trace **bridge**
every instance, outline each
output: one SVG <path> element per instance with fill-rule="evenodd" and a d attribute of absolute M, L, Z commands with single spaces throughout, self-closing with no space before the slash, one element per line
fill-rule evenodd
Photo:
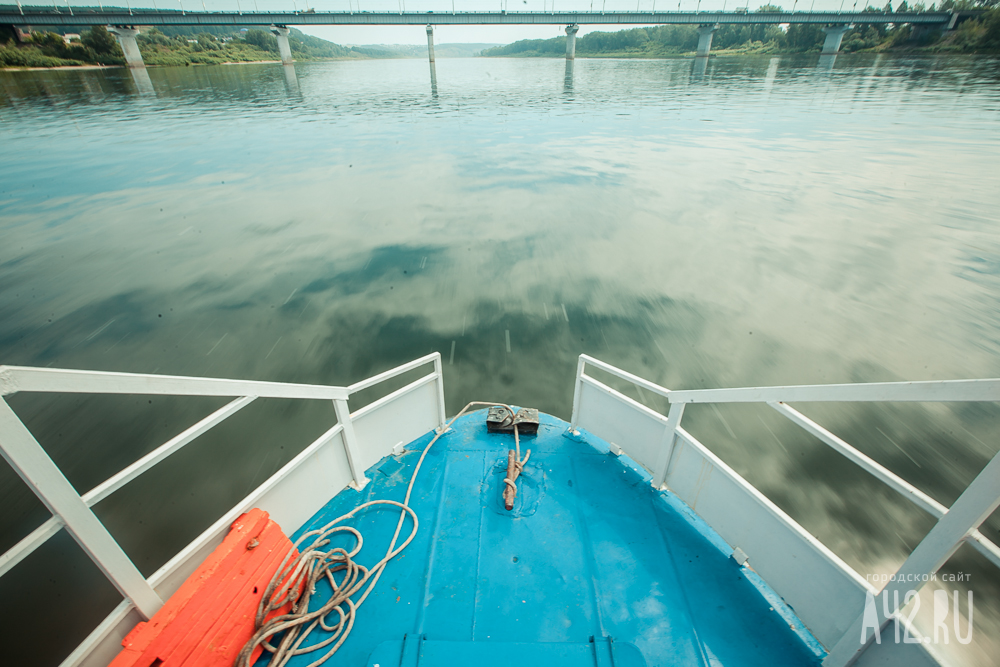
<path fill-rule="evenodd" d="M 523 12 L 492 11 L 436 12 L 298 11 L 232 12 L 78 7 L 74 9 L 67 4 L 68 11 L 21 5 L 0 7 L 0 25 L 24 26 L 33 25 L 60 26 L 105 25 L 117 36 L 129 67 L 144 67 L 135 37 L 139 31 L 133 26 L 265 26 L 277 36 L 282 63 L 292 63 L 287 25 L 385 26 L 396 25 L 426 25 L 429 55 L 433 63 L 433 25 L 567 25 L 566 59 L 571 60 L 575 58 L 575 37 L 581 25 L 637 26 L 642 25 L 698 25 L 699 39 L 696 56 L 708 57 L 713 34 L 720 25 L 757 25 L 808 24 L 822 26 L 826 34 L 822 54 L 834 54 L 839 51 L 843 36 L 853 25 L 911 25 L 931 28 L 952 29 L 960 19 L 968 18 L 976 12 L 865 12 L 815 11 L 748 12 L 745 8 L 734 11 L 613 11 Z"/>

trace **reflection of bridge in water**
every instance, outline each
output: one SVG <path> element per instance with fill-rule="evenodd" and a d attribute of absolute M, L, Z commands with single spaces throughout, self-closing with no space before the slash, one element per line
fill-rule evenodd
<path fill-rule="evenodd" d="M 838 53 L 844 35 L 852 25 L 894 25 L 907 24 L 926 29 L 953 29 L 959 21 L 978 12 L 778 12 L 649 12 L 643 11 L 611 12 L 391 12 L 326 12 L 308 11 L 286 12 L 195 12 L 110 8 L 106 9 L 80 8 L 71 13 L 18 5 L 16 10 L 0 8 L 0 26 L 51 25 L 56 26 L 109 25 L 117 36 L 130 67 L 144 66 L 135 36 L 139 33 L 133 26 L 260 26 L 269 28 L 277 37 L 282 62 L 289 65 L 292 61 L 288 38 L 288 25 L 386 26 L 405 25 L 427 25 L 429 60 L 433 63 L 433 25 L 567 25 L 566 59 L 575 58 L 575 37 L 580 25 L 638 26 L 643 25 L 694 25 L 698 27 L 699 39 L 696 56 L 708 57 L 713 34 L 720 25 L 762 25 L 807 24 L 821 26 L 826 34 L 822 54 L 827 55 Z"/>

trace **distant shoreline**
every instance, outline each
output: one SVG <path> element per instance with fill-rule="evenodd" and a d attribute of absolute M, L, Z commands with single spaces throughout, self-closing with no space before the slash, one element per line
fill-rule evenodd
<path fill-rule="evenodd" d="M 62 65 L 50 67 L 2 67 L 0 71 L 43 71 L 68 70 L 124 69 L 128 68 L 124 65 L 104 65 L 86 64 L 84 65 Z M 233 61 L 217 63 L 189 63 L 185 65 L 145 65 L 146 68 L 180 67 L 195 66 L 202 67 L 206 66 L 227 65 L 272 64 L 280 64 L 281 60 L 261 60 L 259 61 Z M 305 60 L 300 62 L 319 62 L 349 60 L 356 60 L 353 58 Z"/>
<path fill-rule="evenodd" d="M 590 54 L 578 54 L 574 60 L 626 59 L 641 60 L 663 60 L 692 59 L 696 57 L 696 52 L 692 51 L 683 53 L 658 55 L 634 53 Z M 82 65 L 62 65 L 50 67 L 0 67 L 0 71 L 58 71 L 128 69 L 125 65 L 108 65 L 84 64 Z M 820 52 L 786 52 L 774 51 L 752 52 L 718 50 L 710 53 L 709 58 L 732 57 L 799 56 L 820 56 Z M 992 55 L 987 53 L 936 52 L 920 49 L 907 50 L 842 52 L 835 55 L 870 55 L 875 54 L 922 55 L 939 57 L 943 55 Z M 216 63 L 188 63 L 184 65 L 146 65 L 146 68 L 156 69 L 170 67 L 199 67 L 267 64 L 280 64 L 281 60 L 258 60 L 256 61 L 231 61 Z M 510 54 L 512 55 L 453 57 L 440 60 L 480 58 L 489 59 L 540 59 L 563 60 L 565 56 L 546 54 Z M 361 59 L 349 58 L 328 58 L 294 61 L 295 63 L 361 61 Z M 377 60 L 415 60 L 421 58 L 415 57 L 402 56 L 391 58 L 382 58 Z"/>
<path fill-rule="evenodd" d="M 707 57 L 712 58 L 721 57 L 810 56 L 833 55 L 905 55 L 910 56 L 919 55 L 939 57 L 944 56 L 994 56 L 998 53 L 991 51 L 935 51 L 925 48 L 916 47 L 908 49 L 899 48 L 887 50 L 840 51 L 834 54 L 824 54 L 819 51 L 792 51 L 770 50 L 752 51 L 730 50 L 712 50 Z M 683 59 L 692 59 L 697 57 L 695 50 L 681 53 L 669 54 L 630 53 L 585 54 L 576 53 L 574 60 L 623 59 L 656 60 Z M 493 55 L 478 56 L 487 59 L 546 59 L 561 60 L 566 57 L 560 54 L 536 53 L 523 53 L 521 54 Z"/>
<path fill-rule="evenodd" d="M 0 71 L 42 71 L 65 70 L 82 70 L 105 69 L 110 69 L 119 68 L 125 66 L 113 65 L 106 66 L 104 65 L 89 64 L 85 65 L 63 65 L 48 67 L 6 67 L 0 68 Z"/>

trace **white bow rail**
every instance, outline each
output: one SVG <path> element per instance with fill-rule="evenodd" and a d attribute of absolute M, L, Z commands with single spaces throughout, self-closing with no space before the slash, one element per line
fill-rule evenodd
<path fill-rule="evenodd" d="M 434 420 L 439 428 L 446 422 L 441 358 L 437 352 L 346 387 L 202 378 L 0 366 L 0 396 L 24 392 L 237 397 L 230 402 L 81 496 L 9 406 L 0 397 L 0 453 L 52 513 L 52 517 L 0 557 L 0 577 L 64 527 L 126 599 L 122 609 L 133 605 L 146 620 L 164 604 L 153 585 L 170 575 L 171 563 L 203 547 L 206 540 L 230 523 L 247 504 L 274 486 L 275 478 L 293 471 L 306 457 L 338 437 L 342 440 L 353 484 L 361 488 L 367 481 L 364 474 L 373 456 L 370 443 L 358 441 L 354 422 L 393 402 L 401 400 L 424 386 L 434 392 Z M 228 514 L 148 581 L 146 580 L 90 508 L 173 453 L 259 398 L 333 400 L 338 423 Z M 433 371 L 352 414 L 347 401 L 355 393 L 432 362 Z"/>
<path fill-rule="evenodd" d="M 126 599 L 63 664 L 79 665 L 90 651 L 116 651 L 115 633 L 134 624 L 135 611 L 147 619 L 162 605 L 162 599 L 186 577 L 187 570 L 241 512 L 257 503 L 286 507 L 282 494 L 313 486 L 367 483 L 363 471 L 402 442 L 445 423 L 441 357 L 437 352 L 347 387 L 12 367 L 0 367 L 0 397 L 19 392 L 113 393 L 234 397 L 230 402 L 88 492 L 80 496 L 4 400 L 0 399 L 0 452 L 51 511 L 54 516 L 0 557 L 0 577 L 61 529 L 65 527 Z M 980 534 L 978 527 L 1000 503 L 1000 454 L 993 458 L 949 509 L 787 404 L 793 402 L 850 401 L 1000 401 L 1000 379 L 672 391 L 582 354 L 577 369 L 571 429 L 584 428 L 617 445 L 650 471 L 656 488 L 669 488 L 699 513 L 727 542 L 747 553 L 755 569 L 792 607 L 829 652 L 824 664 L 839 667 L 859 659 L 870 644 L 859 644 L 865 593 L 877 590 L 680 426 L 687 403 L 765 403 L 940 520 L 902 565 L 886 591 L 919 588 L 922 575 L 935 573 L 965 541 L 1000 568 L 1000 548 Z M 258 398 L 332 400 L 339 421 L 149 578 L 145 579 L 90 508 L 94 505 Z M 665 417 L 586 374 L 588 364 L 666 398 L 671 407 Z M 351 395 L 431 362 L 434 371 L 351 414 L 347 401 Z M 337 476 L 325 471 L 309 486 L 296 477 L 312 474 L 304 461 L 321 456 L 344 459 Z M 337 488 L 316 488 L 311 503 L 322 505 Z M 413 419 L 384 419 L 383 407 Z M 923 651 L 923 645 L 895 645 L 899 651 Z M 886 617 L 878 604 L 879 622 L 884 626 L 898 610 Z M 298 505 L 295 517 L 314 510 Z"/>
<path fill-rule="evenodd" d="M 949 509 L 787 404 L 793 402 L 905 402 L 1000 401 L 1000 379 L 712 389 L 673 391 L 586 355 L 579 356 L 570 429 L 583 427 L 617 446 L 652 473 L 652 484 L 659 489 L 670 489 L 699 513 L 731 546 L 740 547 L 767 582 L 788 601 L 817 638 L 830 651 L 823 665 L 840 667 L 855 662 L 870 644 L 860 644 L 865 592 L 877 593 L 876 589 L 680 426 L 686 404 L 753 403 L 768 405 L 939 520 L 907 558 L 885 590 L 898 592 L 901 600 L 909 589 L 920 590 L 925 576 L 935 574 L 963 543 L 967 543 L 1000 568 L 1000 548 L 981 534 L 978 527 L 1000 504 L 1000 453 L 992 459 Z M 670 407 L 666 417 L 586 374 L 589 365 L 667 399 Z M 879 604 L 879 622 L 883 628 L 899 609 L 892 609 L 888 619 Z M 803 576 L 816 577 L 813 582 L 801 582 Z"/>

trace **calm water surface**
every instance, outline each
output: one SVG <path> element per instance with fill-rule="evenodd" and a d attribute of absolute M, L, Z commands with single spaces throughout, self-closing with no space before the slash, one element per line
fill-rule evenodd
<path fill-rule="evenodd" d="M 690 61 L 581 60 L 568 71 L 561 60 L 440 60 L 434 85 L 422 60 L 149 69 L 147 77 L 124 71 L 0 72 L 0 120 L 5 148 L 0 173 L 0 363 L 346 384 L 434 350 L 443 354 L 449 412 L 476 398 L 530 405 L 568 419 L 576 355 L 587 353 L 672 388 L 1000 377 L 1000 186 L 1000 61 L 992 58 L 841 57 L 833 64 L 789 57 L 711 60 L 701 71 Z M 767 408 L 689 409 L 684 425 L 863 575 L 893 571 L 933 524 L 925 515 Z M 336 420 L 331 406 L 261 400 L 95 508 L 147 576 Z M 997 450 L 998 411 L 992 406 L 806 406 L 809 415 L 948 505 Z M 9 401 L 82 493 L 222 404 L 222 400 L 16 395 Z M 17 664 L 57 664 L 120 599 L 73 542 L 61 533 L 0 582 L 5 650 Z M 971 573 L 976 600 L 973 644 L 939 647 L 953 664 L 986 665 L 1000 652 L 1000 574 L 965 546 L 946 568 Z M 49 516 L 6 465 L 0 471 L 0 552 L 9 548 Z M 652 398 L 619 383 L 621 391 L 662 410 Z"/>

